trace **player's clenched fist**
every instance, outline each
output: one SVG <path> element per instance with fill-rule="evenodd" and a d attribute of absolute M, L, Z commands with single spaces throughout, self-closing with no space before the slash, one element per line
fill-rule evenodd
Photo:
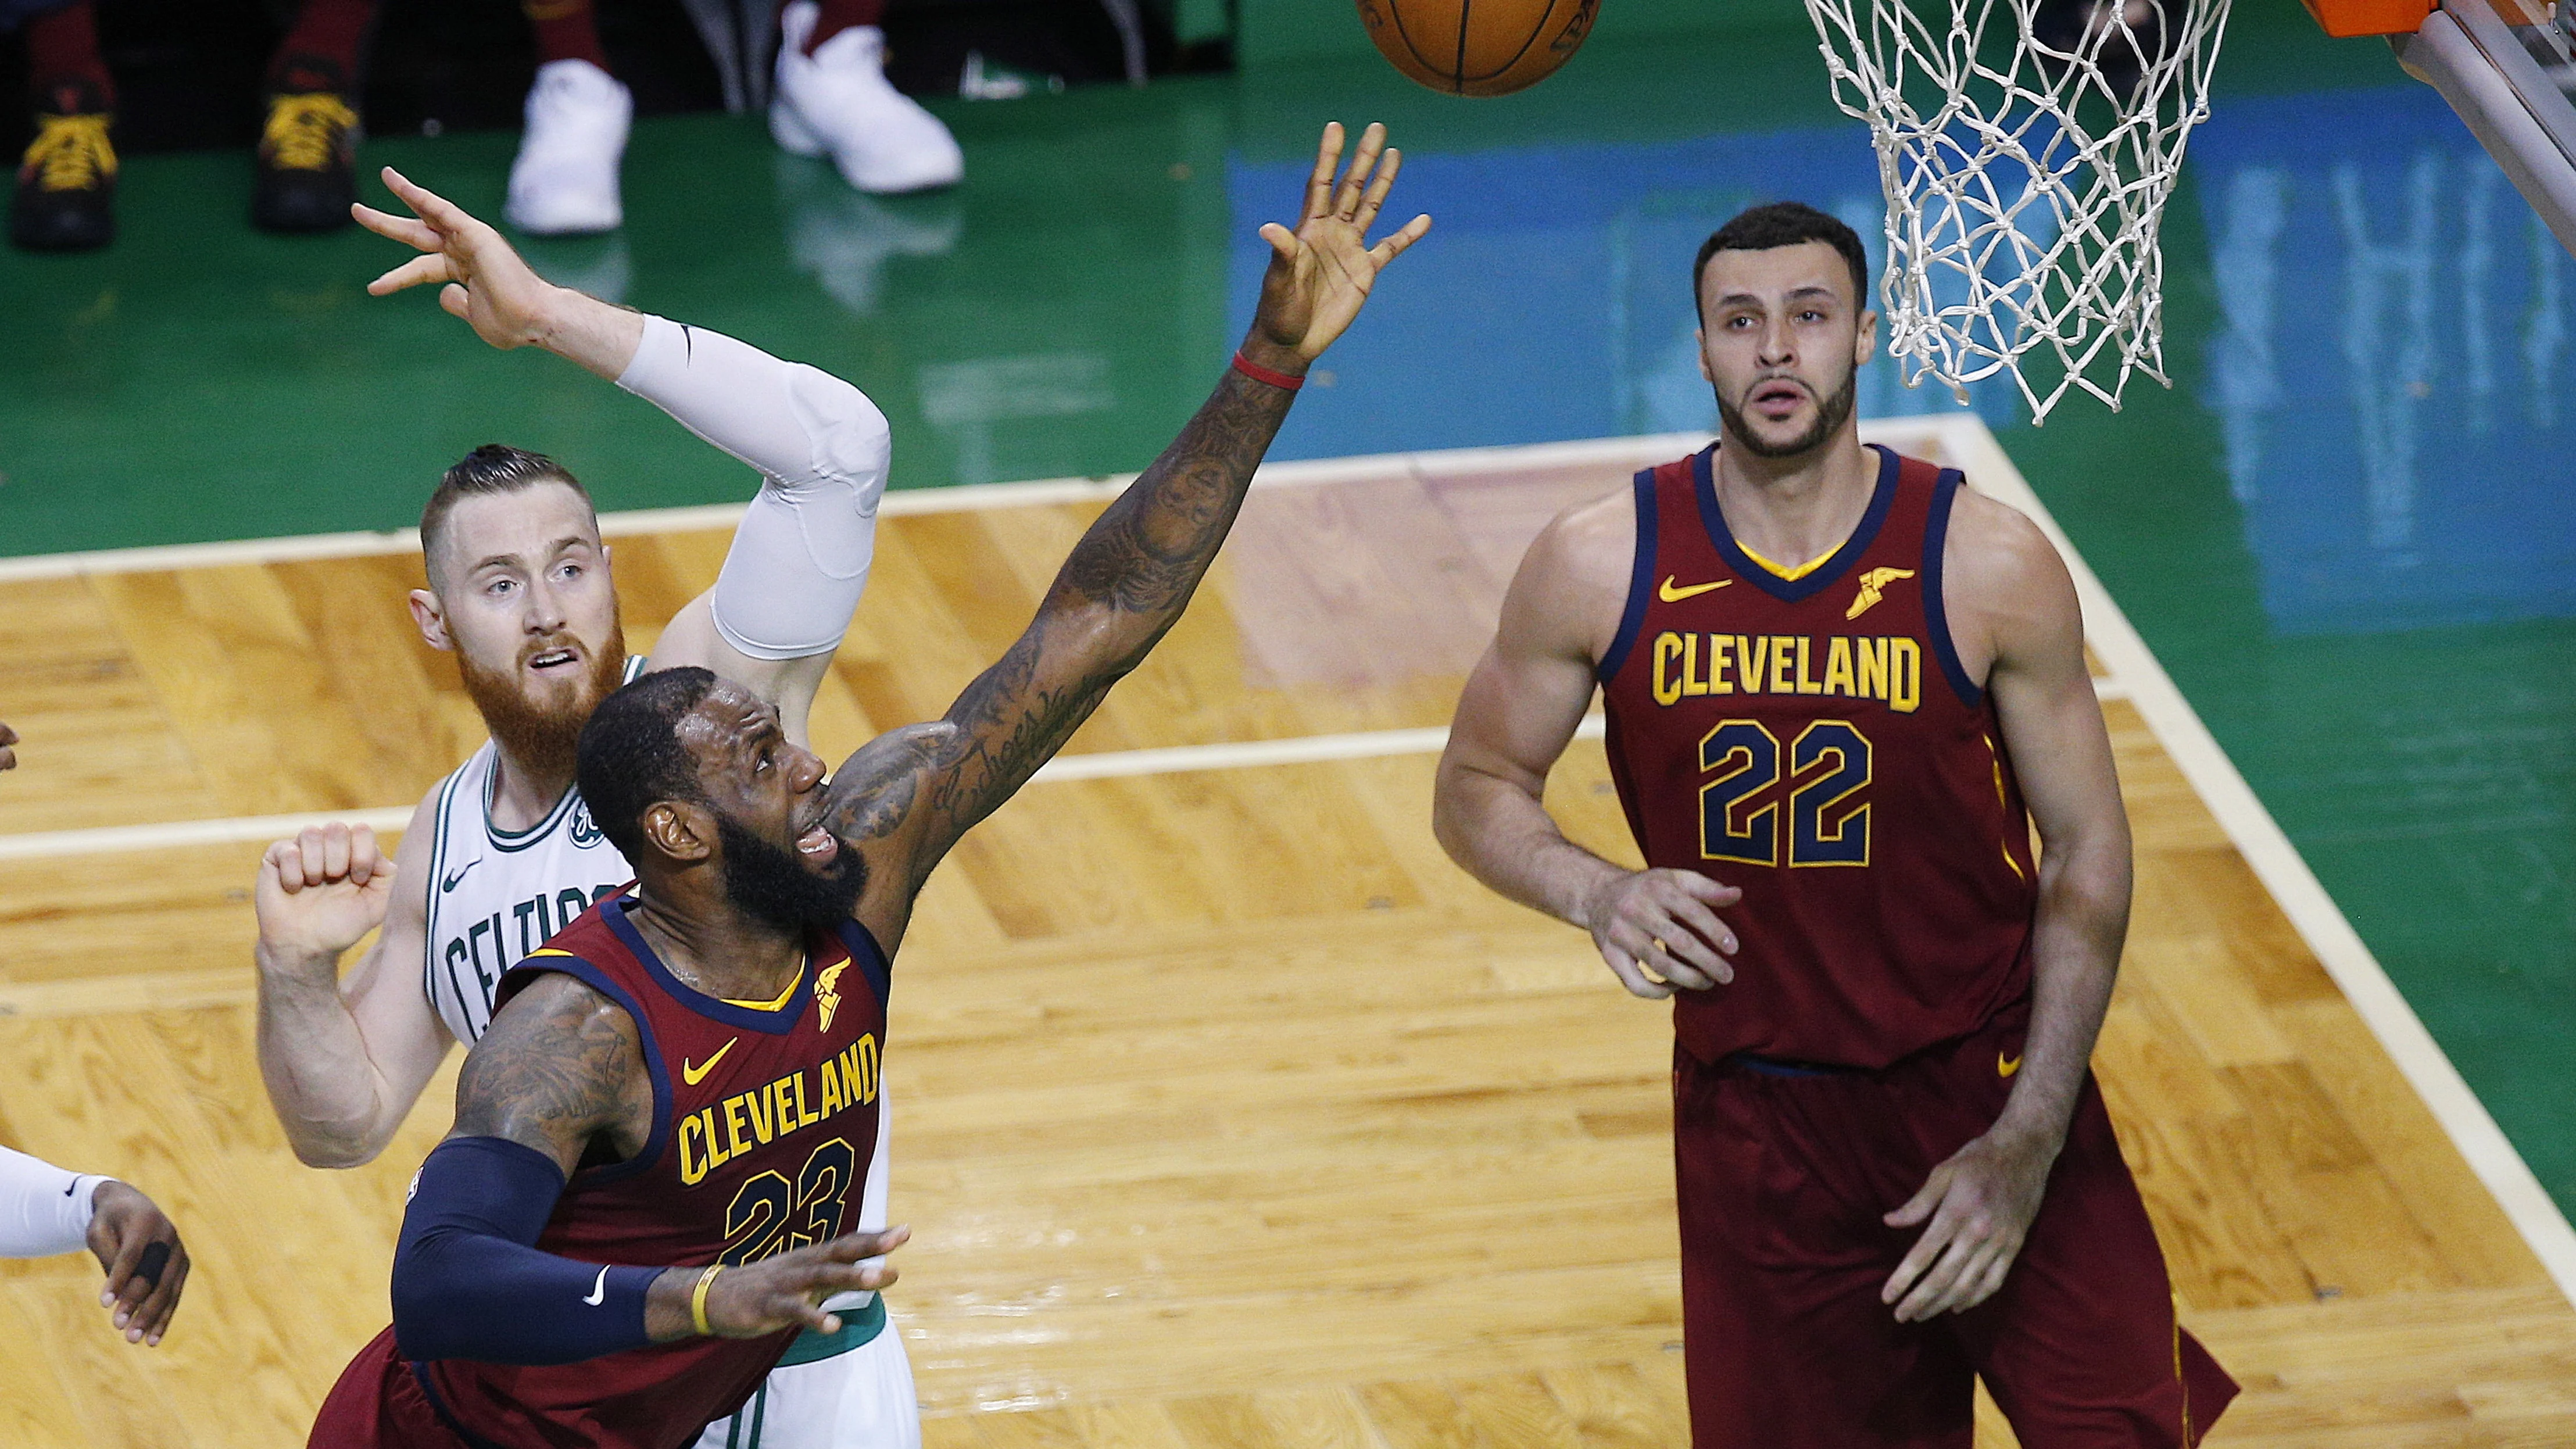
<path fill-rule="evenodd" d="M 1742 891 L 1691 871 L 1658 868 L 1624 873 L 1608 878 L 1585 897 L 1583 920 L 1604 960 L 1631 994 L 1648 999 L 1668 998 L 1674 989 L 1701 990 L 1734 980 L 1731 958 L 1738 949 L 1738 939 L 1715 912 L 1740 900 Z"/>
<path fill-rule="evenodd" d="M 372 828 L 334 823 L 306 828 L 295 837 L 273 843 L 264 855 L 255 898 L 262 950 L 274 956 L 335 958 L 383 922 L 391 896 L 394 862 L 380 851 Z"/>
<path fill-rule="evenodd" d="M 0 772 L 16 767 L 16 758 L 12 747 L 18 742 L 19 737 L 14 730 L 4 723 L 0 723 Z"/>
<path fill-rule="evenodd" d="M 705 1270 L 676 1268 L 663 1273 L 651 1290 L 647 1309 L 655 1339 L 672 1337 L 701 1331 L 697 1316 L 702 1306 L 704 1329 L 718 1337 L 746 1339 L 794 1328 L 828 1334 L 840 1331 L 840 1318 L 818 1306 L 829 1297 L 851 1291 L 881 1289 L 899 1277 L 891 1263 L 869 1262 L 908 1241 L 909 1227 L 899 1226 L 875 1232 L 858 1232 L 749 1264 L 724 1268 L 705 1284 L 702 1305 L 693 1303 Z"/>

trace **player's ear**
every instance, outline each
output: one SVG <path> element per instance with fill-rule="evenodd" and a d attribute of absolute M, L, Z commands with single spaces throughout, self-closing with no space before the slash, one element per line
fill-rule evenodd
<path fill-rule="evenodd" d="M 1880 314 L 1874 309 L 1864 307 L 1859 316 L 1854 358 L 1854 366 L 1866 365 L 1875 356 L 1876 340 L 1876 330 Z"/>
<path fill-rule="evenodd" d="M 446 625 L 441 604 L 436 595 L 427 589 L 414 589 L 407 596 L 408 608 L 425 642 L 441 651 L 452 651 L 454 646 Z"/>
<path fill-rule="evenodd" d="M 1709 364 L 1706 346 L 1705 329 L 1704 325 L 1694 329 L 1695 347 L 1695 354 L 1700 375 L 1714 387 L 1715 380 Z"/>
<path fill-rule="evenodd" d="M 647 841 L 660 853 L 678 862 L 692 864 L 704 861 L 713 854 L 716 837 L 712 812 L 702 805 L 680 801 L 658 801 L 647 808 L 639 822 Z"/>

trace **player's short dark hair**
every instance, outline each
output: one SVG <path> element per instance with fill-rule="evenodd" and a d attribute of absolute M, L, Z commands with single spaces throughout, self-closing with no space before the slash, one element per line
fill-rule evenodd
<path fill-rule="evenodd" d="M 1697 253 L 1691 273 L 1694 313 L 1700 306 L 1699 288 L 1710 259 L 1721 250 L 1767 250 L 1813 241 L 1825 241 L 1843 256 L 1853 277 L 1856 301 L 1864 308 L 1868 307 L 1869 271 L 1866 253 L 1858 234 L 1838 218 L 1800 202 L 1788 201 L 1758 205 L 1738 214 L 1706 239 Z"/>
<path fill-rule="evenodd" d="M 705 668 L 681 667 L 647 673 L 611 694 L 594 711 L 578 736 L 576 759 L 577 781 L 593 821 L 633 866 L 643 859 L 642 815 L 654 804 L 666 801 L 705 802 L 697 761 L 679 737 L 678 723 L 701 703 L 717 683 L 717 676 Z"/>
<path fill-rule="evenodd" d="M 590 508 L 592 500 L 583 485 L 562 465 L 546 455 L 497 443 L 481 445 L 445 471 L 424 507 L 419 530 L 431 583 L 436 585 L 447 516 L 466 497 L 501 495 L 552 482 L 569 488 Z"/>

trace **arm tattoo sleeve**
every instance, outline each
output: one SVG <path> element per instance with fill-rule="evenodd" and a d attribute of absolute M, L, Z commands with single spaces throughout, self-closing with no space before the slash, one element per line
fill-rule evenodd
<path fill-rule="evenodd" d="M 1288 412 L 1292 394 L 1227 370 L 1215 391 L 1167 450 L 1090 527 L 1066 559 L 1032 623 L 1003 658 L 971 682 L 943 720 L 884 737 L 855 754 L 834 779 L 835 829 L 847 840 L 890 835 L 922 807 L 931 812 L 912 864 L 918 882 L 963 832 L 1002 804 L 1064 744 L 1120 677 L 1133 670 L 1182 614 L 1234 523 L 1256 468 Z"/>
<path fill-rule="evenodd" d="M 574 977 L 549 975 L 511 1000 L 467 1058 L 460 1073 L 455 1136 L 501 1137 L 547 1154 L 568 1168 L 592 1136 L 615 1129 L 626 1101 L 629 1071 L 639 1057 L 634 1029 L 622 1010 Z"/>

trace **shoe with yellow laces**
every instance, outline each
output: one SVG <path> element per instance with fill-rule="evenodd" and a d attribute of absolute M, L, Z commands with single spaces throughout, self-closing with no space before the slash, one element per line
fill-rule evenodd
<path fill-rule="evenodd" d="M 338 91 L 319 90 L 272 94 L 259 151 L 251 220 L 262 229 L 280 232 L 319 232 L 349 225 L 354 194 L 354 146 L 359 122 L 357 114 Z"/>
<path fill-rule="evenodd" d="M 38 251 L 80 251 L 106 246 L 114 237 L 113 202 L 118 161 L 109 139 L 110 116 L 101 110 L 66 113 L 37 112 L 37 134 L 24 153 L 11 209 L 10 236 L 16 247 Z"/>

